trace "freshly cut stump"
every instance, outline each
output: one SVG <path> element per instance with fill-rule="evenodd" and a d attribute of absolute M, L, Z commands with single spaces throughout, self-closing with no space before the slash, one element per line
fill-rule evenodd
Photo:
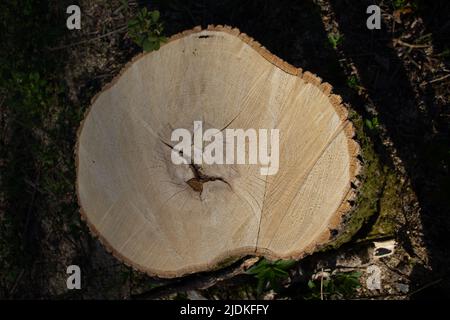
<path fill-rule="evenodd" d="M 137 56 L 114 81 L 95 97 L 79 132 L 76 150 L 77 170 L 77 191 L 82 214 L 91 230 L 116 257 L 139 270 L 162 277 L 174 277 L 189 273 L 213 269 L 229 259 L 245 255 L 263 255 L 270 259 L 299 258 L 330 240 L 330 230 L 339 227 L 342 215 L 350 210 L 349 200 L 356 194 L 352 184 L 359 169 L 357 142 L 352 139 L 354 131 L 339 97 L 331 93 L 331 86 L 310 73 L 301 71 L 273 55 L 239 30 L 221 26 L 210 26 L 205 31 L 198 27 L 174 36 L 160 50 Z M 203 129 L 280 129 L 279 169 L 276 175 L 261 176 L 259 164 L 200 165 L 175 165 L 171 160 L 173 128 L 193 129 L 193 121 L 203 121 Z"/>

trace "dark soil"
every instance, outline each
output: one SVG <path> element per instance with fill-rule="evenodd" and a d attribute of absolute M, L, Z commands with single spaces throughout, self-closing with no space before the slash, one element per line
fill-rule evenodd
<path fill-rule="evenodd" d="M 362 272 L 361 285 L 352 298 L 401 299 L 433 299 L 450 297 L 450 252 L 447 238 L 450 227 L 450 64 L 450 3 L 446 1 L 353 1 L 345 0 L 287 1 L 234 0 L 200 1 L 169 0 L 130 2 L 127 10 L 120 1 L 78 1 L 82 11 L 82 30 L 67 31 L 65 25 L 67 1 L 6 1 L 0 5 L 1 41 L 5 48 L 0 52 L 0 171 L 0 298 L 16 299 L 33 298 L 109 298 L 257 298 L 255 278 L 242 272 L 256 260 L 242 259 L 221 270 L 172 280 L 155 279 L 130 269 L 106 252 L 80 219 L 74 187 L 75 176 L 73 151 L 77 129 L 91 98 L 109 82 L 133 56 L 142 51 L 126 35 L 126 23 L 141 6 L 160 10 L 166 36 L 200 25 L 217 24 L 235 26 L 258 41 L 276 55 L 293 65 L 314 73 L 331 84 L 351 110 L 355 123 L 359 123 L 358 138 L 368 146 L 363 161 L 375 167 L 380 183 L 373 192 L 373 212 L 362 221 L 358 232 L 345 245 L 315 254 L 299 262 L 276 293 L 268 289 L 261 295 L 266 298 L 304 298 L 307 294 L 307 282 L 316 271 L 358 270 Z M 394 239 L 397 245 L 394 255 L 374 260 L 371 250 L 372 240 Z M 66 267 L 72 264 L 80 265 L 82 272 L 82 290 L 66 290 Z M 371 291 L 365 285 L 367 265 L 378 265 L 382 271 L 382 290 Z M 375 2 L 382 8 L 382 30 L 368 30 L 366 8 Z"/>

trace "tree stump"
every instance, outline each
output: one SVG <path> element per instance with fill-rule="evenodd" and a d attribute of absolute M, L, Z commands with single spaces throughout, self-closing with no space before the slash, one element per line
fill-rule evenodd
<path fill-rule="evenodd" d="M 91 230 L 109 251 L 125 263 L 150 274 L 162 277 L 175 277 L 190 273 L 210 270 L 231 259 L 246 255 L 258 255 L 273 259 L 300 258 L 330 241 L 330 229 L 339 228 L 342 215 L 350 210 L 349 200 L 355 195 L 354 184 L 359 169 L 358 144 L 353 140 L 354 130 L 339 96 L 331 94 L 331 86 L 312 74 L 296 68 L 273 55 L 258 43 L 236 29 L 220 26 L 211 26 L 204 30 L 198 27 L 174 36 L 157 51 L 140 55 L 131 61 L 115 79 L 95 97 L 79 129 L 76 151 L 77 177 L 77 192 L 82 215 Z M 279 129 L 279 169 L 275 175 L 261 175 L 259 164 L 175 164 L 170 160 L 174 145 L 170 134 L 177 128 L 192 128 L 194 121 L 202 121 L 204 129 L 253 128 Z"/>

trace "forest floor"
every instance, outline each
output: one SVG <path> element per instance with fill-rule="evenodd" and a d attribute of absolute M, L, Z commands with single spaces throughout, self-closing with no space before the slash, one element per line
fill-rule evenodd
<path fill-rule="evenodd" d="M 0 4 L 1 42 L 6 49 L 0 52 L 0 171 L 0 298 L 16 298 L 87 299 L 91 298 L 122 299 L 156 298 L 167 299 L 229 298 L 302 299 L 428 299 L 450 297 L 450 251 L 445 240 L 450 229 L 450 109 L 450 3 L 446 1 L 375 1 L 382 9 L 382 30 L 368 30 L 366 7 L 374 2 L 341 0 L 291 1 L 226 0 L 214 1 L 131 1 L 81 0 L 82 30 L 67 31 L 65 22 L 68 1 L 25 1 Z M 367 212 L 358 223 L 358 231 L 343 245 L 318 252 L 296 263 L 288 269 L 285 277 L 258 289 L 256 278 L 246 272 L 259 259 L 245 257 L 220 270 L 170 280 L 153 278 L 127 267 L 110 255 L 90 233 L 80 217 L 75 191 L 74 148 L 77 130 L 92 97 L 114 78 L 131 58 L 142 50 L 131 41 L 127 31 L 127 22 L 144 6 L 161 12 L 165 35 L 169 36 L 198 25 L 205 27 L 210 24 L 236 27 L 258 41 L 274 54 L 293 65 L 316 74 L 333 85 L 335 93 L 342 96 L 358 129 L 357 138 L 363 146 L 363 160 L 366 170 L 362 183 L 370 174 L 375 182 L 365 184 L 365 195 L 370 201 L 356 203 Z M 73 264 L 80 265 L 82 272 L 82 290 L 66 290 L 66 267 Z M 373 242 L 392 241 L 396 244 L 393 254 L 378 259 L 374 253 Z M 366 284 L 379 269 L 382 288 L 371 290 Z M 356 277 L 360 286 L 355 286 L 352 277 Z"/>

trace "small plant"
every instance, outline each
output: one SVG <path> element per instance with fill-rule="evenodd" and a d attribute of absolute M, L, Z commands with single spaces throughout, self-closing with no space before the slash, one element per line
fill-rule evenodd
<path fill-rule="evenodd" d="M 359 81 L 356 75 L 351 75 L 347 80 L 347 84 L 350 88 L 354 89 L 358 89 L 360 86 Z"/>
<path fill-rule="evenodd" d="M 338 33 L 330 33 L 328 36 L 328 40 L 332 47 L 335 49 L 342 43 L 344 39 L 343 35 L 342 35 Z"/>
<path fill-rule="evenodd" d="M 379 127 L 379 122 L 377 117 L 373 117 L 372 119 L 366 119 L 365 121 L 365 125 L 366 125 L 368 129 L 373 130 L 377 130 Z"/>
<path fill-rule="evenodd" d="M 278 291 L 280 288 L 281 281 L 285 279 L 289 276 L 288 270 L 294 266 L 296 262 L 295 260 L 278 260 L 273 262 L 265 259 L 262 259 L 258 264 L 249 269 L 246 273 L 253 275 L 258 279 L 257 294 L 260 295 L 266 288 L 270 288 Z"/>
<path fill-rule="evenodd" d="M 362 273 L 358 272 L 349 272 L 347 273 L 337 273 L 333 275 L 326 279 L 324 278 L 320 278 L 315 280 L 311 280 L 308 282 L 308 286 L 311 291 L 311 293 L 305 297 L 307 300 L 322 299 L 330 300 L 350 298 L 354 295 L 356 289 L 360 287 L 359 279 Z"/>
<path fill-rule="evenodd" d="M 394 0 L 393 3 L 394 8 L 396 9 L 400 9 L 406 6 L 407 2 L 406 0 Z"/>
<path fill-rule="evenodd" d="M 136 17 L 128 22 L 128 34 L 132 41 L 142 48 L 145 52 L 156 50 L 160 48 L 161 43 L 168 41 L 162 34 L 163 30 L 163 24 L 159 21 L 160 17 L 160 12 L 157 10 L 149 11 L 144 7 L 137 13 Z"/>
<path fill-rule="evenodd" d="M 410 9 L 414 9 L 414 10 L 418 9 L 418 5 L 417 1 L 411 0 L 393 0 L 393 6 L 395 10 L 404 10 L 408 8 Z"/>

